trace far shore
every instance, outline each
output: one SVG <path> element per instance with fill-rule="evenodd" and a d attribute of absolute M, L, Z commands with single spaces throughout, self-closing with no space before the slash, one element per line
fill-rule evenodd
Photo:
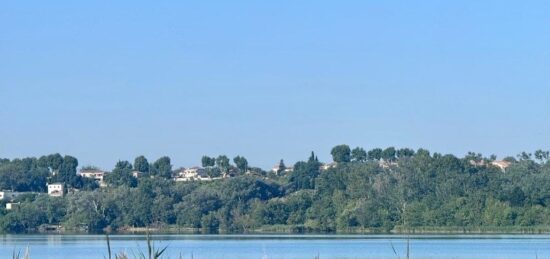
<path fill-rule="evenodd" d="M 29 231 L 24 234 L 144 234 L 148 233 L 161 234 L 233 234 L 237 235 L 256 234 L 295 234 L 314 235 L 318 234 L 339 235 L 405 235 L 409 234 L 424 235 L 436 234 L 437 235 L 479 235 L 534 234 L 550 234 L 550 226 L 520 227 L 428 227 L 406 228 L 401 226 L 397 226 L 390 230 L 379 228 L 366 229 L 360 228 L 351 228 L 344 231 L 330 231 L 308 230 L 303 226 L 273 225 L 256 228 L 241 232 L 208 231 L 198 228 L 190 228 L 174 226 L 152 227 L 123 227 L 116 230 L 106 229 L 102 231 L 93 232 L 71 229 L 66 229 L 61 226 L 56 230 L 52 231 Z"/>

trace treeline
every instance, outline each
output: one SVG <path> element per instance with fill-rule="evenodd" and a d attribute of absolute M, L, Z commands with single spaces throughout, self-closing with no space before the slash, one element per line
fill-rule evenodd
<path fill-rule="evenodd" d="M 20 192 L 46 192 L 47 187 L 47 183 L 56 182 L 62 182 L 71 187 L 81 189 L 92 189 L 97 188 L 97 184 L 92 180 L 78 176 L 77 174 L 78 160 L 74 157 L 68 155 L 62 156 L 58 154 L 45 155 L 38 158 L 33 157 L 20 159 L 0 159 L 0 190 L 8 190 Z"/>
<path fill-rule="evenodd" d="M 64 167 L 65 159 L 41 159 L 2 160 L 0 164 L 0 187 L 5 188 L 43 192 L 48 176 L 67 181 L 73 179 L 74 186 L 89 186 L 60 198 L 34 194 L 19 197 L 21 204 L 13 210 L 0 209 L 0 230 L 8 232 L 23 232 L 35 229 L 44 224 L 60 224 L 70 228 L 84 226 L 91 230 L 119 230 L 129 227 L 182 227 L 198 229 L 209 232 L 247 232 L 262 229 L 283 229 L 293 231 L 354 231 L 358 230 L 381 231 L 439 228 L 490 229 L 530 228 L 550 226 L 550 167 L 548 151 L 536 151 L 534 155 L 524 152 L 516 157 L 504 158 L 508 163 L 505 169 L 492 165 L 496 158 L 468 152 L 463 158 L 420 150 L 391 148 L 366 150 L 359 148 L 351 149 L 346 144 L 332 148 L 333 165 L 321 164 L 313 152 L 307 160 L 295 163 L 292 172 L 277 174 L 248 168 L 248 162 L 242 157 L 233 161 L 236 165 L 231 165 L 227 157 L 219 159 L 208 157 L 202 159 L 203 166 L 222 172 L 236 170 L 236 177 L 212 181 L 173 182 L 167 177 L 172 168 L 168 157 L 150 164 L 143 157 L 133 163 L 122 161 L 113 168 L 109 188 L 97 188 L 83 179 L 74 178 L 76 166 L 69 157 Z M 146 172 L 152 177 L 133 178 L 128 176 L 134 170 Z M 57 170 L 55 177 L 50 174 Z"/>

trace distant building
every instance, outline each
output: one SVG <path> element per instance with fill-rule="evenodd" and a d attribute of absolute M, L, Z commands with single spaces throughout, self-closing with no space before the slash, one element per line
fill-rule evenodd
<path fill-rule="evenodd" d="M 234 167 L 230 167 L 224 172 L 222 172 L 221 178 L 215 178 L 218 179 L 229 178 L 234 177 L 238 175 L 240 175 L 240 170 Z"/>
<path fill-rule="evenodd" d="M 327 170 L 333 168 L 334 168 L 338 165 L 337 164 L 333 162 L 331 163 L 325 163 L 321 164 L 320 169 L 321 170 Z"/>
<path fill-rule="evenodd" d="M 289 173 L 293 172 L 293 167 L 285 165 L 283 160 L 281 158 L 280 162 L 273 166 L 274 167 L 270 170 L 274 173 L 278 175 L 282 174 L 283 173 Z"/>
<path fill-rule="evenodd" d="M 98 169 L 82 169 L 79 171 L 79 175 L 83 177 L 89 178 L 100 181 L 103 181 L 105 176 L 106 172 Z"/>
<path fill-rule="evenodd" d="M 484 160 L 475 161 L 473 160 L 469 160 L 470 165 L 478 167 L 485 166 L 491 166 L 496 167 L 502 171 L 503 172 L 505 172 L 507 168 L 511 166 L 512 163 L 508 161 L 502 160 L 498 160 L 487 162 Z"/>
<path fill-rule="evenodd" d="M 283 173 L 286 168 L 285 164 L 282 158 L 279 163 L 278 163 L 273 166 L 271 171 L 276 174 L 280 174 L 282 171 Z"/>
<path fill-rule="evenodd" d="M 53 183 L 47 185 L 48 191 L 48 195 L 54 197 L 60 197 L 64 196 L 64 184 L 62 183 Z"/>
<path fill-rule="evenodd" d="M 468 161 L 470 165 L 475 166 L 484 166 L 486 165 L 485 160 L 477 160 L 479 161 L 473 160 L 472 159 Z"/>
<path fill-rule="evenodd" d="M 136 178 L 141 178 L 143 176 L 143 172 L 137 171 L 132 171 L 132 176 Z"/>
<path fill-rule="evenodd" d="M 19 207 L 20 203 L 16 203 L 8 202 L 7 204 L 6 202 L 5 208 L 6 206 L 6 210 L 11 210 L 15 209 Z"/>
<path fill-rule="evenodd" d="M 5 191 L 0 191 L 0 201 L 12 201 L 18 196 L 24 193 L 11 191 L 3 190 Z"/>
<path fill-rule="evenodd" d="M 97 169 L 82 169 L 79 171 L 79 175 L 86 178 L 94 179 L 98 183 L 100 187 L 105 187 L 106 185 L 104 179 L 107 173 L 107 172 Z"/>
<path fill-rule="evenodd" d="M 505 172 L 506 169 L 511 166 L 512 163 L 507 161 L 501 160 L 499 161 L 493 161 L 489 164 L 498 168 L 503 172 Z"/>
<path fill-rule="evenodd" d="M 392 167 L 397 167 L 398 165 L 398 163 L 397 162 L 381 160 L 379 161 L 378 162 L 379 166 L 385 169 Z"/>
<path fill-rule="evenodd" d="M 193 167 L 189 168 L 183 168 L 179 170 L 174 178 L 174 181 L 191 181 L 195 180 L 204 181 L 213 180 L 207 174 L 205 169 L 200 167 Z"/>

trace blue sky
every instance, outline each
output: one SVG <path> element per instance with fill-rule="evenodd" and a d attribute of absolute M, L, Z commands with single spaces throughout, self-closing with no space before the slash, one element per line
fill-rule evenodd
<path fill-rule="evenodd" d="M 250 163 L 267 169 L 282 157 L 290 163 L 306 158 L 313 149 L 322 160 L 329 160 L 330 147 L 341 143 L 368 148 L 389 146 L 419 148 L 462 156 L 468 151 L 512 156 L 524 150 L 550 149 L 550 1 L 338 1 L 198 1 L 194 3 L 183 1 L 41 1 L 3 1 L 0 6 L 0 157 L 10 158 L 42 155 L 57 152 L 76 156 L 82 165 L 96 165 L 110 170 L 118 160 L 131 160 L 141 153 L 152 160 L 164 155 L 170 156 L 175 166 L 199 165 L 201 155 L 244 155 Z"/>

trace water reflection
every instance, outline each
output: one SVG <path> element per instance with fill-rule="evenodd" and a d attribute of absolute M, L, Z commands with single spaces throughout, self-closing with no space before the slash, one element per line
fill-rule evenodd
<path fill-rule="evenodd" d="M 410 241 L 412 258 L 521 258 L 550 257 L 550 235 L 378 235 L 154 235 L 157 247 L 168 246 L 168 256 L 177 258 L 181 254 L 186 257 L 210 259 L 219 258 L 240 258 L 244 259 L 273 258 L 287 259 L 302 258 L 313 258 L 318 255 L 322 258 L 397 258 L 396 254 L 402 258 L 406 253 L 407 242 Z M 107 251 L 104 235 L 1 235 L 0 240 L 0 258 L 9 257 L 15 248 L 23 249 L 28 245 L 31 249 L 31 258 L 103 258 Z M 144 235 L 111 235 L 113 251 L 125 251 L 130 254 L 145 250 L 146 246 Z"/>

